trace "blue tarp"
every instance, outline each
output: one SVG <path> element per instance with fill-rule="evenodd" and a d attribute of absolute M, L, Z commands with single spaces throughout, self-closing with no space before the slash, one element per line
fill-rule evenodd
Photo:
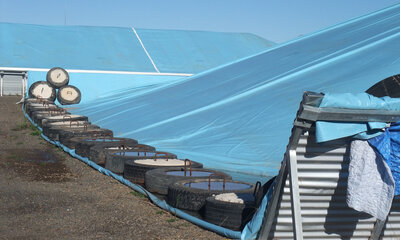
<path fill-rule="evenodd" d="M 386 127 L 386 122 L 367 122 L 363 123 L 349 122 L 336 122 L 318 121 L 316 124 L 316 136 L 317 142 L 323 142 L 341 138 L 351 136 L 358 139 L 367 139 L 375 137 L 383 133 L 382 129 Z M 358 109 L 382 110 L 395 111 L 400 111 L 400 99 L 387 97 L 378 98 L 366 93 L 351 94 L 351 93 L 334 94 L 326 93 L 319 107 L 324 108 Z"/>
<path fill-rule="evenodd" d="M 75 112 L 88 115 L 93 122 L 114 131 L 122 136 L 135 138 L 144 143 L 153 145 L 159 149 L 175 153 L 182 158 L 187 158 L 202 162 L 205 167 L 244 173 L 253 175 L 255 180 L 261 176 L 270 176 L 277 173 L 287 144 L 293 122 L 303 91 L 330 92 L 363 92 L 377 82 L 399 72 L 400 63 L 397 59 L 400 55 L 400 4 L 377 12 L 373 13 L 272 48 L 257 55 L 215 68 L 160 88 L 137 94 L 133 91 L 128 95 L 114 94 L 111 103 L 107 97 L 83 104 Z M 83 94 L 91 88 L 89 84 L 83 88 Z"/>
<path fill-rule="evenodd" d="M 375 97 L 369 94 L 365 93 L 325 93 L 319 107 L 324 108 L 354 109 L 373 110 L 381 110 L 396 111 L 400 111 L 400 98 L 392 98 L 387 96 L 383 97 Z"/>
<path fill-rule="evenodd" d="M 392 124 L 390 128 L 386 129 L 386 131 L 381 135 L 374 138 L 367 140 L 373 146 L 377 153 L 379 153 L 388 165 L 391 171 L 393 178 L 395 181 L 395 195 L 400 195 L 400 122 Z"/>
<path fill-rule="evenodd" d="M 0 23 L 0 67 L 37 68 L 51 68 L 57 66 L 69 69 L 126 71 L 141 72 L 157 72 L 141 44 L 139 38 L 160 72 L 165 73 L 197 73 L 225 63 L 255 54 L 275 44 L 255 35 L 244 33 L 230 33 L 162 30 L 136 29 L 137 37 L 132 28 L 110 27 L 58 26 L 51 26 L 5 23 Z"/>

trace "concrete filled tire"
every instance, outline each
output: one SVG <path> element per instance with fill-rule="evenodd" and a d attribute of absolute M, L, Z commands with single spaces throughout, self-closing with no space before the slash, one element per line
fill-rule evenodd
<path fill-rule="evenodd" d="M 166 153 L 160 156 L 160 152 L 153 152 L 143 151 L 142 149 L 139 151 L 112 151 L 107 153 L 106 156 L 105 168 L 106 168 L 116 173 L 120 174 L 124 173 L 125 166 L 125 162 L 132 160 L 147 159 L 154 159 L 156 155 L 159 159 L 176 159 L 177 155 L 170 153 Z M 127 177 L 129 177 L 130 170 L 130 166 L 128 166 L 128 173 Z M 143 173 L 143 177 L 144 179 L 144 175 Z"/>
<path fill-rule="evenodd" d="M 47 72 L 46 79 L 49 84 L 55 88 L 57 88 L 57 89 L 68 84 L 69 80 L 69 76 L 68 72 L 64 69 L 59 67 L 54 67 Z"/>
<path fill-rule="evenodd" d="M 168 195 L 168 187 L 176 182 L 183 180 L 190 179 L 208 179 L 210 174 L 214 174 L 211 178 L 221 178 L 225 177 L 225 178 L 230 180 L 231 176 L 221 172 L 208 169 L 200 168 L 192 168 L 191 174 L 187 163 L 186 170 L 186 177 L 185 174 L 185 167 L 171 168 L 159 168 L 148 171 L 145 174 L 145 179 L 144 181 L 146 189 L 151 192 L 163 195 Z"/>
<path fill-rule="evenodd" d="M 46 100 L 35 98 L 28 98 L 30 97 L 24 99 L 24 104 L 27 105 L 34 103 L 42 103 L 40 104 L 47 103 L 53 103 L 53 102 Z"/>
<path fill-rule="evenodd" d="M 57 97 L 58 102 L 62 105 L 69 105 L 76 104 L 80 103 L 81 99 L 81 94 L 80 90 L 76 87 L 71 85 L 67 85 L 62 87 L 58 90 Z"/>
<path fill-rule="evenodd" d="M 73 122 L 67 121 L 61 121 L 57 122 L 48 122 L 42 123 L 42 128 L 51 128 L 55 127 L 56 128 L 58 127 L 67 129 L 68 128 L 78 128 L 82 127 L 83 128 L 86 126 L 91 126 L 91 123 L 87 121 L 71 121 Z"/>
<path fill-rule="evenodd" d="M 55 116 L 65 115 L 69 115 L 71 114 L 64 109 L 61 110 L 57 111 L 36 111 L 31 114 L 31 116 L 30 116 L 33 121 L 38 124 L 42 122 L 42 120 L 48 117 Z"/>
<path fill-rule="evenodd" d="M 44 81 L 36 81 L 38 82 L 34 82 L 30 87 L 28 91 L 29 98 L 38 98 L 49 101 L 54 102 L 54 101 L 56 98 L 56 89 L 49 84 L 48 82 Z"/>
<path fill-rule="evenodd" d="M 88 122 L 88 118 L 87 116 L 77 115 L 65 114 L 63 115 L 53 116 L 49 116 L 44 118 L 39 122 L 36 123 L 40 126 L 41 126 L 45 125 L 49 123 L 60 122 L 64 122 L 69 123 L 72 121 L 83 121 Z"/>
<path fill-rule="evenodd" d="M 40 106 L 30 106 L 25 109 L 25 111 L 30 117 L 32 116 L 34 112 L 43 112 L 54 113 L 63 111 L 63 109 L 53 104 L 48 104 L 50 105 Z"/>
<path fill-rule="evenodd" d="M 122 150 L 123 149 L 130 151 L 137 151 L 141 149 L 149 152 L 153 152 L 157 150 L 153 147 L 148 145 L 140 144 L 132 144 L 134 145 L 127 144 L 123 146 L 119 143 L 110 143 L 109 146 L 104 146 L 96 145 L 90 148 L 89 159 L 94 162 L 98 164 L 105 164 L 107 152 L 118 152 Z"/>
<path fill-rule="evenodd" d="M 228 193 L 229 192 L 247 194 L 253 194 L 254 190 L 254 185 L 249 183 L 228 180 L 226 183 L 230 183 L 233 185 L 243 185 L 243 188 L 233 189 L 225 188 L 225 191 L 222 187 L 224 180 L 220 179 L 211 179 L 211 190 L 208 189 L 208 180 L 202 179 L 192 179 L 190 180 L 185 180 L 179 181 L 169 186 L 168 191 L 167 201 L 171 206 L 182 209 L 186 210 L 197 211 L 203 211 L 203 208 L 206 202 L 206 199 L 214 194 Z M 200 188 L 196 187 L 199 185 L 203 187 Z M 221 186 L 221 188 L 216 188 L 216 186 Z"/>
<path fill-rule="evenodd" d="M 137 140 L 133 139 L 125 138 L 110 138 L 106 137 L 108 138 L 98 138 L 94 139 L 90 138 L 81 138 L 77 143 L 75 146 L 75 152 L 79 155 L 83 157 L 89 157 L 90 155 L 90 149 L 95 146 L 98 146 L 104 148 L 109 146 L 122 145 L 128 145 L 133 146 L 138 144 Z"/>
<path fill-rule="evenodd" d="M 55 104 L 56 103 L 47 101 L 41 102 L 36 102 L 30 101 L 32 102 L 26 103 L 25 102 L 24 107 L 25 111 L 28 111 L 30 109 L 35 108 L 39 108 L 47 106 L 49 107 L 50 106 L 55 106 Z"/>
<path fill-rule="evenodd" d="M 64 129 L 60 130 L 58 134 L 58 138 L 59 142 L 65 146 L 66 146 L 71 149 L 75 149 L 75 146 L 76 142 L 70 140 L 77 137 L 91 137 L 95 135 L 100 136 L 113 136 L 113 134 L 112 130 L 100 128 L 90 128 L 84 129 L 86 128 L 81 128 L 79 129 Z"/>
<path fill-rule="evenodd" d="M 43 126 L 42 129 L 43 134 L 49 138 L 50 139 L 55 141 L 59 141 L 59 135 L 60 131 L 71 130 L 76 130 L 83 131 L 84 129 L 99 129 L 99 126 L 90 124 L 85 128 L 85 125 L 75 126 L 70 127 L 69 125 L 67 126 L 50 126 L 52 127 L 47 126 Z"/>
<path fill-rule="evenodd" d="M 162 168 L 166 169 L 179 168 L 184 168 L 184 160 L 174 159 L 169 159 L 167 162 L 165 158 L 163 159 L 159 159 L 155 161 L 151 159 L 144 159 L 130 160 L 125 162 L 125 166 L 124 177 L 129 180 L 136 183 L 143 184 L 145 183 L 145 174 L 149 171 L 156 169 Z M 192 168 L 201 168 L 204 166 L 200 163 L 192 161 Z"/>
<path fill-rule="evenodd" d="M 243 203 L 233 202 L 224 201 L 215 199 L 219 196 L 212 196 L 207 198 L 205 205 L 204 218 L 206 221 L 214 224 L 220 226 L 234 230 L 241 230 L 245 225 L 253 216 L 257 209 L 254 203 L 254 199 L 252 194 L 237 194 L 239 198 L 244 199 Z"/>
<path fill-rule="evenodd" d="M 64 109 L 60 108 L 56 106 L 55 107 L 45 108 L 38 108 L 30 109 L 27 111 L 26 112 L 28 116 L 32 119 L 34 115 L 34 114 L 38 114 L 43 113 L 50 115 L 49 116 L 53 114 L 53 115 L 61 112 L 64 112 Z"/>

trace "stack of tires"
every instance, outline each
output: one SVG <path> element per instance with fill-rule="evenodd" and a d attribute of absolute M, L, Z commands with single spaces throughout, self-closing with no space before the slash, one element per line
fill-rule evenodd
<path fill-rule="evenodd" d="M 38 81 L 32 84 L 29 89 L 29 94 L 28 92 L 30 98 L 37 98 L 52 102 L 54 102 L 56 98 L 61 105 L 67 105 L 76 104 L 80 103 L 81 99 L 81 94 L 80 90 L 76 87 L 71 85 L 68 85 L 69 81 L 69 76 L 68 72 L 64 69 L 59 67 L 54 67 L 48 71 L 46 78 L 47 81 Z"/>

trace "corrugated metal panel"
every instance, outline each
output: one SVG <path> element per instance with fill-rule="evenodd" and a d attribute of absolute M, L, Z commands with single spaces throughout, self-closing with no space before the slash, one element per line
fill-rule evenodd
<path fill-rule="evenodd" d="M 3 78 L 3 95 L 22 95 L 23 82 L 23 78 L 22 76 L 14 75 L 4 75 Z"/>
<path fill-rule="evenodd" d="M 26 72 L 8 71 L 1 71 L 1 68 L 0 70 L 0 96 L 7 95 L 23 95 L 25 90 L 25 80 Z"/>
<path fill-rule="evenodd" d="M 369 239 L 376 219 L 364 213 L 358 212 L 348 207 L 346 203 L 346 195 L 349 159 L 349 139 L 341 139 L 317 145 L 312 128 L 310 137 L 306 131 L 300 138 L 298 146 L 296 150 L 297 157 L 301 212 L 303 229 L 303 235 L 304 239 Z M 273 226 L 269 236 L 270 239 L 293 239 L 292 212 L 290 198 L 290 190 L 289 180 L 286 180 Z M 394 198 L 392 209 L 382 235 L 384 239 L 400 239 L 400 198 Z"/>

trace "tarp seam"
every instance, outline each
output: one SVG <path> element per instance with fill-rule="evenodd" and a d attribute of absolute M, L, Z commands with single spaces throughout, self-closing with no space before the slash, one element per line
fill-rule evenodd
<path fill-rule="evenodd" d="M 134 27 L 130 28 L 132 29 L 140 43 L 143 49 L 151 62 L 157 72 L 160 73 L 160 72 L 156 66 L 153 60 L 148 52 L 145 47 L 142 41 L 136 31 Z"/>

